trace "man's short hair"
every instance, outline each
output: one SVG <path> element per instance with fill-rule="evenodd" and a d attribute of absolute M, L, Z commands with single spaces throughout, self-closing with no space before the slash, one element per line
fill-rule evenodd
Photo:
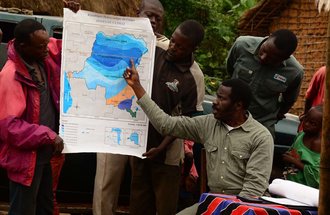
<path fill-rule="evenodd" d="M 146 6 L 144 5 L 148 3 L 154 5 L 162 9 L 163 11 L 164 9 L 162 3 L 158 0 L 141 0 L 140 7 L 139 5 L 139 10 L 141 10 Z"/>
<path fill-rule="evenodd" d="M 282 51 L 288 56 L 290 56 L 296 49 L 298 42 L 296 35 L 291 31 L 287 29 L 279 29 L 272 33 L 270 37 L 273 38 L 274 38 L 274 43 L 277 48 Z"/>
<path fill-rule="evenodd" d="M 33 19 L 25 19 L 20 22 L 17 25 L 14 30 L 15 43 L 17 44 L 20 43 L 25 42 L 29 42 L 30 40 L 30 34 L 38 30 L 46 30 L 44 26 L 39 22 Z"/>
<path fill-rule="evenodd" d="M 249 106 L 253 95 L 250 87 L 247 83 L 240 79 L 239 79 L 235 78 L 237 79 L 232 79 L 226 80 L 221 83 L 222 86 L 230 87 L 231 89 L 231 93 L 230 97 L 233 103 L 234 102 L 242 102 L 244 109 L 247 110 Z"/>
<path fill-rule="evenodd" d="M 198 22 L 194 20 L 187 20 L 183 22 L 178 26 L 178 27 L 183 35 L 190 38 L 195 47 L 199 45 L 202 41 L 204 37 L 204 29 L 202 25 Z"/>

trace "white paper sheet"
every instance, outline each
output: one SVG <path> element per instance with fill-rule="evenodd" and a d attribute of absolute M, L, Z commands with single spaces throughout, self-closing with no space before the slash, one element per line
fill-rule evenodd
<path fill-rule="evenodd" d="M 279 179 L 274 179 L 270 185 L 269 186 L 269 192 L 292 200 L 298 202 L 305 204 L 308 206 L 318 207 L 319 197 L 319 190 L 308 186 L 287 180 Z"/>
<path fill-rule="evenodd" d="M 296 201 L 291 199 L 285 198 L 277 198 L 265 196 L 262 196 L 261 199 L 266 200 L 266 201 L 278 204 L 289 206 L 310 206 L 301 202 Z"/>

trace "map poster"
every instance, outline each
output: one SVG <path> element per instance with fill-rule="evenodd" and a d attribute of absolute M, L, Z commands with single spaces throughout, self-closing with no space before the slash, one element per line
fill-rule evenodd
<path fill-rule="evenodd" d="M 65 141 L 64 153 L 93 152 L 107 152 L 142 157 L 142 153 L 146 151 L 148 128 L 148 119 L 142 110 L 136 103 L 137 98 L 122 76 L 124 71 L 129 65 L 132 58 L 139 73 L 141 82 L 150 96 L 152 85 L 153 65 L 156 41 L 152 28 L 148 19 L 116 16 L 100 14 L 81 10 L 77 13 L 64 8 L 62 55 L 61 80 L 60 129 L 60 135 Z"/>

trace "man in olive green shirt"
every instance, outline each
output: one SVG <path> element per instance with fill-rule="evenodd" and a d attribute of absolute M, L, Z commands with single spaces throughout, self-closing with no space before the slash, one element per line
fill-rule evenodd
<path fill-rule="evenodd" d="M 303 68 L 299 63 L 292 55 L 297 46 L 297 38 L 290 30 L 282 29 L 274 32 L 268 37 L 262 37 L 242 36 L 237 39 L 230 50 L 227 60 L 227 71 L 232 78 L 238 78 L 249 84 L 254 96 L 248 109 L 254 118 L 267 127 L 274 137 L 274 126 L 277 121 L 284 118 L 284 114 L 288 112 L 298 97 L 303 76 Z"/>
<path fill-rule="evenodd" d="M 272 167 L 273 153 L 273 139 L 269 131 L 257 121 L 252 118 L 251 114 L 247 111 L 252 95 L 249 86 L 239 79 L 234 79 L 223 82 L 217 92 L 217 97 L 213 103 L 213 115 L 211 114 L 192 118 L 188 117 L 172 117 L 164 113 L 150 98 L 145 92 L 140 83 L 138 74 L 133 64 L 132 69 L 126 69 L 124 76 L 127 82 L 133 89 L 138 99 L 139 104 L 146 114 L 150 121 L 159 132 L 164 135 L 171 135 L 176 137 L 190 139 L 203 144 L 206 150 L 207 169 L 208 185 L 211 192 L 239 195 L 247 197 L 254 196 L 262 196 L 268 187 L 268 183 Z"/>

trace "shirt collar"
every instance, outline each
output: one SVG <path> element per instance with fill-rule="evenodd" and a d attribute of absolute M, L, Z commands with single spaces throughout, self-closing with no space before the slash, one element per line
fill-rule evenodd
<path fill-rule="evenodd" d="M 264 42 L 270 37 L 268 35 L 267 37 L 263 37 L 265 38 L 256 46 L 251 45 L 246 48 L 247 51 L 252 54 L 256 56 L 258 55 L 258 53 L 259 49 Z"/>
<path fill-rule="evenodd" d="M 247 111 L 248 118 L 247 119 L 243 124 L 238 127 L 241 127 L 244 131 L 248 132 L 252 130 L 253 129 L 254 129 L 253 123 L 252 125 L 251 122 L 253 119 L 251 113 Z"/>
<path fill-rule="evenodd" d="M 47 82 L 45 81 L 39 83 L 37 80 L 37 78 L 35 72 L 35 68 L 27 62 L 22 58 L 21 59 L 23 63 L 26 67 L 30 75 L 32 80 L 35 82 L 38 87 L 44 87 Z M 43 63 L 42 62 L 38 62 L 36 63 L 40 65 L 41 74 L 44 80 L 46 80 L 46 76 L 45 78 Z"/>
<path fill-rule="evenodd" d="M 245 122 L 239 126 L 235 127 L 233 130 L 241 128 L 244 131 L 248 132 L 254 129 L 253 123 L 252 125 L 251 122 L 253 119 L 251 113 L 247 111 L 247 113 L 246 113 L 248 116 Z M 219 125 L 225 126 L 223 122 L 219 121 L 216 123 Z"/>
<path fill-rule="evenodd" d="M 258 60 L 259 60 L 258 53 L 261 46 L 269 37 L 270 36 L 266 36 L 258 45 L 259 46 L 251 46 L 247 47 L 247 49 L 246 50 L 253 55 L 254 55 L 254 57 Z M 277 66 L 279 67 L 286 67 L 286 60 L 285 60 L 283 61 L 282 62 L 282 63 Z"/>
<path fill-rule="evenodd" d="M 22 58 L 21 59 L 23 63 L 26 67 L 30 75 L 35 71 L 33 70 L 35 70 L 33 66 L 28 63 Z"/>

